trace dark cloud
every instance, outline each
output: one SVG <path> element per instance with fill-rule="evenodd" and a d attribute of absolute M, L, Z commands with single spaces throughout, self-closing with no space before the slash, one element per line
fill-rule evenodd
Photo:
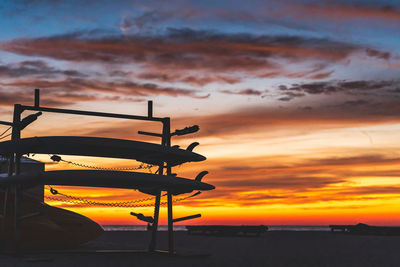
<path fill-rule="evenodd" d="M 139 83 L 125 80 L 112 82 L 107 82 L 100 80 L 94 80 L 75 78 L 68 78 L 63 80 L 48 80 L 40 79 L 18 80 L 0 83 L 1 86 L 12 88 L 26 89 L 30 90 L 33 86 L 37 88 L 52 89 L 52 91 L 74 93 L 78 94 L 87 92 L 98 93 L 106 93 L 116 95 L 122 95 L 126 97 L 132 97 L 134 96 L 139 97 L 153 95 L 165 95 L 174 97 L 181 96 L 200 98 L 206 97 L 208 95 L 199 95 L 200 91 L 196 90 L 184 89 L 172 87 L 163 87 L 153 83 Z"/>
<path fill-rule="evenodd" d="M 221 90 L 222 93 L 226 94 L 243 95 L 247 95 L 251 96 L 251 95 L 255 96 L 259 96 L 266 92 L 267 91 L 262 91 L 251 89 L 246 89 L 242 90 L 235 91 L 225 90 Z"/>
<path fill-rule="evenodd" d="M 146 32 L 152 32 L 160 24 L 169 20 L 179 18 L 177 19 L 188 20 L 192 18 L 201 13 L 200 9 L 180 8 L 181 9 L 167 10 L 162 10 L 158 9 L 145 12 L 137 16 L 125 16 L 120 24 L 120 29 L 125 33 L 139 32 L 142 34 Z"/>
<path fill-rule="evenodd" d="M 400 162 L 400 158 L 394 157 L 388 157 L 382 154 L 363 154 L 359 155 L 346 157 L 339 157 L 313 158 L 304 160 L 294 164 L 280 165 L 273 165 L 267 164 L 263 166 L 255 167 L 250 165 L 250 164 L 239 167 L 235 165 L 229 165 L 221 167 L 217 167 L 214 171 L 221 170 L 221 171 L 238 172 L 254 171 L 271 173 L 273 174 L 290 170 L 297 171 L 301 169 L 312 172 L 306 172 L 310 176 L 315 170 L 324 169 L 337 173 L 337 169 L 333 168 L 339 166 L 346 167 L 346 171 L 350 171 L 352 166 L 362 165 L 363 167 L 370 166 L 385 165 L 396 164 Z M 376 172 L 385 176 L 387 174 L 391 176 L 400 174 L 400 171 L 382 171 L 376 170 Z M 355 169 L 351 176 L 361 176 L 356 173 L 361 172 L 364 176 L 365 171 Z M 274 160 L 272 158 L 265 158 L 266 162 Z M 252 160 L 247 158 L 246 162 Z M 216 165 L 222 164 L 221 162 Z"/>
<path fill-rule="evenodd" d="M 219 188 L 223 187 L 227 188 L 234 187 L 240 187 L 243 191 L 245 187 L 248 190 L 257 188 L 258 190 L 263 189 L 279 189 L 286 190 L 303 191 L 307 189 L 322 188 L 332 184 L 345 182 L 345 180 L 336 178 L 326 177 L 298 177 L 294 176 L 286 177 L 269 177 L 265 174 L 265 178 L 255 177 L 248 178 L 244 180 L 242 179 L 239 180 L 233 179 L 222 181 L 215 181 L 214 184 Z"/>
<path fill-rule="evenodd" d="M 341 190 L 337 190 L 339 191 L 335 193 L 339 195 L 353 196 L 372 195 L 376 195 L 387 194 L 391 195 L 393 194 L 400 195 L 400 186 L 388 186 L 377 185 L 373 186 L 363 186 L 348 188 Z"/>
<path fill-rule="evenodd" d="M 309 95 L 331 95 L 337 93 L 344 93 L 354 95 L 366 95 L 366 92 L 371 93 L 378 91 L 381 93 L 386 92 L 393 92 L 394 88 L 398 88 L 400 85 L 400 81 L 396 80 L 385 81 L 365 80 L 360 80 L 358 81 L 337 81 L 319 82 L 298 84 L 294 84 L 290 86 L 282 85 L 278 87 L 281 94 L 280 100 L 285 101 L 289 101 L 295 98 L 302 97 Z M 357 100 L 359 105 L 361 101 L 367 101 L 365 100 Z"/>
<path fill-rule="evenodd" d="M 0 90 L 0 106 L 12 106 L 17 103 L 22 104 L 33 104 L 34 99 L 32 93 L 30 95 L 22 91 L 12 90 L 1 90 L 1 87 Z M 41 98 L 41 103 L 45 105 L 58 106 L 62 106 L 72 104 L 72 102 L 68 100 L 70 99 L 65 99 L 61 100 L 56 97 L 50 97 L 46 96 Z"/>
<path fill-rule="evenodd" d="M 124 17 L 120 25 L 121 30 L 125 32 L 132 29 L 133 28 L 138 31 L 152 30 L 152 28 L 153 24 L 161 22 L 167 20 L 170 16 L 165 12 L 161 12 L 156 10 L 152 10 L 152 11 L 145 12 L 145 13 L 135 17 L 129 16 Z"/>
<path fill-rule="evenodd" d="M 235 84 L 241 82 L 241 78 L 232 76 L 224 75 L 217 75 L 209 73 L 200 74 L 196 73 L 192 74 L 189 72 L 178 72 L 174 71 L 170 72 L 162 71 L 158 71 L 156 72 L 145 72 L 138 75 L 137 74 L 137 78 L 145 80 L 155 80 L 161 82 L 167 82 L 172 83 L 179 82 L 193 85 L 198 86 L 203 86 L 212 83 Z"/>
<path fill-rule="evenodd" d="M 388 52 L 383 52 L 373 49 L 366 49 L 367 56 L 368 55 L 372 57 L 375 57 L 387 60 L 391 58 L 391 54 Z"/>
<path fill-rule="evenodd" d="M 246 11 L 241 8 L 209 8 L 203 5 L 198 5 L 194 6 L 190 4 L 186 5 L 180 2 L 172 8 L 173 5 L 170 1 L 171 5 L 156 8 L 134 16 L 125 16 L 120 24 L 121 31 L 125 33 L 154 33 L 158 30 L 166 27 L 179 21 L 180 24 L 199 23 L 208 22 L 212 21 L 216 22 L 241 23 L 260 25 L 275 25 L 282 26 L 286 28 L 299 29 L 303 30 L 308 28 L 307 27 L 299 25 L 293 22 L 283 21 L 275 16 L 273 12 L 268 12 L 270 16 L 266 16 L 263 6 L 258 10 Z M 268 11 L 271 11 L 271 6 L 268 6 Z"/>
<path fill-rule="evenodd" d="M 24 61 L 17 63 L 0 65 L 0 77 L 7 78 L 18 78 L 25 77 L 29 76 L 34 77 L 53 78 L 59 75 L 71 77 L 85 77 L 88 76 L 78 71 L 69 69 L 65 70 L 60 70 L 49 66 L 43 61 L 37 60 L 32 61 Z"/>
<path fill-rule="evenodd" d="M 7 51 L 29 56 L 39 56 L 62 60 L 81 62 L 95 61 L 110 63 L 135 63 L 142 64 L 152 70 L 161 70 L 167 68 L 171 70 L 203 70 L 223 72 L 241 71 L 249 73 L 262 71 L 282 69 L 279 65 L 270 61 L 274 59 L 282 59 L 294 62 L 314 61 L 318 62 L 337 62 L 346 59 L 355 52 L 365 51 L 366 48 L 357 45 L 325 39 L 309 38 L 290 36 L 275 36 L 243 34 L 226 34 L 210 31 L 198 31 L 187 28 L 183 29 L 169 29 L 166 34 L 146 36 L 142 35 L 90 37 L 90 32 L 79 32 L 56 36 L 32 39 L 18 39 L 0 44 L 0 49 Z"/>
<path fill-rule="evenodd" d="M 368 101 L 361 99 L 357 100 L 352 100 L 346 101 L 339 106 L 341 107 L 354 107 L 368 105 L 369 103 Z"/>
<path fill-rule="evenodd" d="M 126 77 L 132 74 L 132 72 L 128 72 L 119 70 L 115 70 L 110 72 L 107 74 L 113 77 Z"/>

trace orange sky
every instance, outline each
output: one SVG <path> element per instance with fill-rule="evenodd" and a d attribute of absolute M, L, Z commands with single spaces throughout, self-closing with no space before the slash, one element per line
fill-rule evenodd
<path fill-rule="evenodd" d="M 400 159 L 396 144 L 400 125 L 394 121 L 357 123 L 350 119 L 341 121 L 337 118 L 321 120 L 317 118 L 289 119 L 285 121 L 267 118 L 262 119 L 260 114 L 251 121 L 246 120 L 242 126 L 243 115 L 236 123 L 234 115 L 217 114 L 213 116 L 200 117 L 190 117 L 191 121 L 200 124 L 200 132 L 188 137 L 174 137 L 173 142 L 184 147 L 194 141 L 199 141 L 201 145 L 195 150 L 209 158 L 204 162 L 185 164 L 173 169 L 179 176 L 193 178 L 201 171 L 206 170 L 210 172 L 203 180 L 216 186 L 216 190 L 205 192 L 195 198 L 186 200 L 176 205 L 175 212 L 176 217 L 198 213 L 202 213 L 202 218 L 189 222 L 195 224 L 306 224 L 310 225 L 364 222 L 378 224 L 400 224 L 400 217 L 397 212 L 397 208 L 400 203 L 400 194 L 399 171 Z M 130 211 L 141 212 L 147 215 L 152 215 L 152 208 L 130 208 L 84 207 L 51 201 L 47 203 L 84 214 L 103 224 L 133 224 L 140 223 L 129 215 Z M 147 128 L 142 124 L 107 121 L 109 125 L 90 120 L 82 126 L 63 129 L 62 135 L 90 135 L 123 138 L 140 138 L 134 133 L 139 129 L 156 129 L 151 126 Z M 61 192 L 99 201 L 126 201 L 148 197 L 132 190 L 73 188 L 57 187 Z M 134 161 L 64 156 L 64 159 L 97 166 L 112 167 L 129 167 L 139 165 Z M 44 116 L 26 130 L 26 136 L 42 134 L 40 124 L 52 124 L 52 118 L 46 120 Z M 75 168 L 65 163 L 52 164 L 47 155 L 35 155 L 33 158 L 48 162 L 47 170 Z M 189 118 L 179 117 L 172 120 L 173 124 L 190 125 Z M 166 208 L 161 208 L 161 224 L 166 222 Z M 60 135 L 59 130 L 53 127 L 50 132 L 46 130 L 47 135 Z M 287 114 L 276 114 L 276 116 L 290 116 Z M 246 115 L 251 120 L 251 113 Z"/>
<path fill-rule="evenodd" d="M 207 161 L 175 167 L 173 171 L 182 177 L 193 178 L 203 170 L 210 171 L 203 181 L 216 185 L 216 189 L 179 203 L 175 208 L 176 217 L 200 213 L 203 217 L 189 222 L 195 224 L 300 224 L 363 223 L 400 225 L 400 170 L 399 134 L 400 130 L 400 60 L 398 30 L 400 19 L 400 3 L 392 0 L 372 1 L 353 0 L 343 1 L 292 0 L 276 1 L 248 0 L 244 6 L 242 1 L 141 1 L 90 1 L 83 6 L 79 1 L 6 1 L 0 8 L 0 120 L 11 121 L 14 103 L 33 104 L 33 88 L 41 88 L 41 106 L 146 115 L 148 99 L 154 101 L 154 116 L 172 118 L 172 130 L 198 124 L 201 131 L 190 136 L 174 137 L 172 142 L 184 148 L 196 141 L 201 144 L 194 150 L 207 157 Z M 43 114 L 37 121 L 24 130 L 22 136 L 74 135 L 108 137 L 155 142 L 160 140 L 137 135 L 137 131 L 161 131 L 160 124 L 142 123 L 115 119 L 91 118 L 68 115 Z M 132 211 L 152 215 L 151 208 L 128 208 L 85 207 L 50 201 L 47 203 L 77 211 L 103 224 L 134 224 L 141 223 L 128 214 Z M 60 191 L 98 201 L 125 201 L 147 197 L 135 191 L 59 187 Z M 67 160 L 109 168 L 138 166 L 135 161 L 63 156 Z M 47 155 L 34 155 L 34 159 L 45 161 L 47 170 L 75 168 L 65 163 L 53 164 Z M 162 207 L 161 221 L 165 224 L 166 212 Z M 0 125 L 0 134 L 7 128 Z"/>

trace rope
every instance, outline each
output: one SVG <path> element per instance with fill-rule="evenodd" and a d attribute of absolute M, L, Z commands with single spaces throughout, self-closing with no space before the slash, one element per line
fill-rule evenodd
<path fill-rule="evenodd" d="M 155 199 L 155 197 L 152 197 L 135 200 L 130 201 L 116 202 L 102 202 L 89 200 L 79 197 L 69 195 L 61 193 L 57 190 L 51 187 L 50 189 L 46 188 L 48 190 L 54 195 L 60 195 L 68 199 L 66 199 L 54 196 L 45 196 L 46 199 L 64 202 L 74 204 L 84 204 L 90 206 L 94 206 L 117 207 L 129 208 L 133 207 L 150 207 L 155 205 L 152 203 L 137 204 Z M 198 195 L 201 192 L 197 192 L 193 194 L 185 197 L 174 199 L 173 202 L 179 202 Z M 166 205 L 169 203 L 166 201 L 160 203 L 161 206 Z M 167 195 L 168 194 L 163 194 L 162 197 Z"/>
<path fill-rule="evenodd" d="M 9 128 L 4 131 L 4 132 L 0 134 L 0 138 L 2 136 L 9 131 L 12 127 L 9 127 Z"/>
<path fill-rule="evenodd" d="M 50 157 L 52 158 L 51 159 L 56 162 L 63 162 L 76 166 L 86 168 L 94 169 L 98 170 L 115 171 L 128 171 L 144 169 L 146 170 L 146 169 L 151 173 L 153 173 L 152 170 L 153 167 L 157 167 L 155 166 L 150 164 L 142 163 L 137 167 L 127 168 L 107 168 L 96 166 L 79 163 L 70 161 L 64 160 L 59 156 L 58 155 L 54 155 Z"/>
<path fill-rule="evenodd" d="M 1 137 L 0 140 L 4 139 L 12 134 L 11 132 L 10 134 L 8 134 L 6 135 Z"/>

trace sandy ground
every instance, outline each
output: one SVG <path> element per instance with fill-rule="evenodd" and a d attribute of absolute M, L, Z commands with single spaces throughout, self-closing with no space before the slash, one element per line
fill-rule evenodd
<path fill-rule="evenodd" d="M 25 254 L 21 257 L 16 257 L 0 255 L 0 266 L 137 266 L 272 266 L 400 266 L 400 237 L 380 236 L 358 236 L 326 232 L 295 232 L 276 231 L 266 233 L 259 237 L 222 237 L 189 235 L 185 232 L 175 232 L 175 239 L 176 251 L 181 255 L 171 256 L 160 254 L 138 253 L 113 253 L 105 252 L 101 253 L 85 252 Z M 146 249 L 150 235 L 146 232 L 106 232 L 102 237 L 81 247 L 80 251 L 100 249 Z M 159 242 L 158 249 L 167 249 L 167 232 L 160 232 L 158 238 Z M 209 254 L 209 256 L 199 255 L 192 255 L 196 254 Z"/>

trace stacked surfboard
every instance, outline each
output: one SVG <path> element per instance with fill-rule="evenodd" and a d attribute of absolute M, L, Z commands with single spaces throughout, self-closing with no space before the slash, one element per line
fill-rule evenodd
<path fill-rule="evenodd" d="M 144 163 L 161 166 L 165 164 L 172 167 L 188 162 L 204 161 L 205 157 L 190 150 L 144 142 L 109 138 L 64 136 L 24 138 L 14 141 L 0 142 L 0 155 L 6 156 L 11 153 L 26 154 L 32 153 L 39 154 L 74 155 L 128 159 L 136 160 Z M 136 172 L 92 170 L 62 170 L 60 171 L 48 171 L 33 173 L 25 173 L 15 176 L 0 178 L 0 187 L 19 184 L 24 188 L 40 185 L 55 185 L 78 186 L 136 189 L 147 193 L 163 191 L 169 191 L 176 195 L 191 192 L 195 190 L 211 190 L 216 187 L 201 181 L 203 174 L 194 179 L 183 178 L 172 175 L 164 175 Z M 102 233 L 102 229 L 98 224 L 83 216 L 69 211 L 49 206 L 24 195 L 21 212 L 26 214 L 38 211 L 40 215 L 21 222 L 21 246 L 27 248 L 35 248 L 54 247 L 54 242 L 50 242 L 52 237 L 57 236 L 57 243 L 70 247 L 92 240 Z M 42 232 L 41 239 L 34 235 Z M 80 231 L 73 231 L 80 228 Z"/>

